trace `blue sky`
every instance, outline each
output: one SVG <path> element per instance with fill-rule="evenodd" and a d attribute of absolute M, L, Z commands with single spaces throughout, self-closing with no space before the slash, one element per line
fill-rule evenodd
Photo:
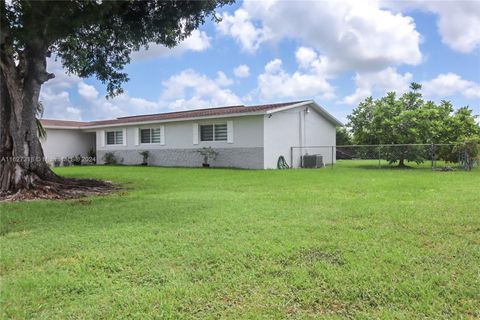
<path fill-rule="evenodd" d="M 94 120 L 137 114 L 165 112 L 217 106 L 243 104 L 247 105 L 305 99 L 314 99 L 342 121 L 361 100 L 370 95 L 378 97 L 392 90 L 403 93 L 411 81 L 422 82 L 425 98 L 435 100 L 448 99 L 457 107 L 468 105 L 480 115 L 480 16 L 480 1 L 284 1 L 272 0 L 241 2 L 217 10 L 224 20 L 218 25 L 209 20 L 187 40 L 174 49 L 155 46 L 134 54 L 130 65 L 125 68 L 131 80 L 124 85 L 125 94 L 109 100 L 105 99 L 105 87 L 94 78 L 84 79 L 65 75 L 59 61 L 49 60 L 49 69 L 58 76 L 43 86 L 41 99 L 46 107 L 45 118 Z"/>

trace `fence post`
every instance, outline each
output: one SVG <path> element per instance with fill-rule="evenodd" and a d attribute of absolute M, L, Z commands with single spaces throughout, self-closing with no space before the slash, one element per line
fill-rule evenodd
<path fill-rule="evenodd" d="M 435 152 L 435 145 L 433 142 L 431 145 L 431 170 L 435 170 L 436 169 Z"/>
<path fill-rule="evenodd" d="M 380 169 L 381 165 L 381 149 L 379 145 L 378 150 L 378 166 Z"/>
<path fill-rule="evenodd" d="M 292 145 L 290 148 L 290 168 L 293 168 L 293 149 L 294 149 Z"/>
<path fill-rule="evenodd" d="M 334 152 L 335 146 L 332 146 L 332 151 L 331 160 L 332 160 L 331 164 L 331 168 L 333 169 L 334 163 Z"/>

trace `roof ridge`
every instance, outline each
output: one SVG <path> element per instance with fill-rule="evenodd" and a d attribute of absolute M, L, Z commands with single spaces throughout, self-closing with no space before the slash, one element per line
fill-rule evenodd
<path fill-rule="evenodd" d="M 202 111 L 211 110 L 218 110 L 225 109 L 243 107 L 247 107 L 244 105 L 233 105 L 231 106 L 213 107 L 197 109 L 184 110 L 180 111 L 164 112 L 148 114 L 136 115 L 130 116 L 118 117 L 115 119 L 123 119 L 140 117 L 151 116 L 161 115 L 174 114 L 192 112 Z"/>
<path fill-rule="evenodd" d="M 62 119 L 58 119 L 44 118 L 40 118 L 40 120 L 55 121 L 60 121 L 77 122 L 90 122 L 88 121 L 80 120 L 76 120 Z"/>
<path fill-rule="evenodd" d="M 219 107 L 213 107 L 197 109 L 183 110 L 182 111 L 164 112 L 148 114 L 136 115 L 131 116 L 117 117 L 118 120 L 133 118 L 153 116 L 162 115 L 171 115 L 192 112 L 199 112 L 209 110 L 221 110 L 226 109 L 243 107 L 248 108 L 252 108 L 265 106 L 288 105 L 310 101 L 312 100 L 300 100 L 296 101 L 284 102 L 276 103 L 272 103 L 252 105 L 247 106 L 242 104 L 242 105 L 223 106 Z"/>
<path fill-rule="evenodd" d="M 48 126 L 52 125 L 55 126 L 73 126 L 77 127 L 84 126 L 88 125 L 90 123 L 89 121 L 69 120 L 54 119 L 40 118 L 42 119 L 38 119 L 42 122 L 43 125 Z"/>
<path fill-rule="evenodd" d="M 301 103 L 309 102 L 314 100 L 300 100 L 298 101 L 282 102 L 276 103 L 253 105 L 248 106 L 242 105 L 218 107 L 212 107 L 208 108 L 179 111 L 151 114 L 147 114 L 121 117 L 112 119 L 85 121 L 61 120 L 50 120 L 46 119 L 44 120 L 55 122 L 64 122 L 77 123 L 77 126 L 85 127 L 102 125 L 103 124 L 116 124 L 140 122 L 151 120 L 165 120 L 207 116 L 225 116 L 231 114 L 235 114 L 257 112 L 297 105 Z M 52 123 L 51 125 L 56 125 Z"/>
<path fill-rule="evenodd" d="M 253 105 L 247 106 L 250 107 L 257 107 L 268 106 L 285 105 L 291 105 L 306 102 L 311 101 L 313 100 L 309 99 L 307 100 L 303 100 L 289 101 L 285 102 L 269 103 L 263 104 Z"/>

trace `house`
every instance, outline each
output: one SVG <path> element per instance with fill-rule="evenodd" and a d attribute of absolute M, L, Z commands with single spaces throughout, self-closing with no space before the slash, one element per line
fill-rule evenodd
<path fill-rule="evenodd" d="M 210 161 L 212 167 L 231 167 L 257 169 L 268 169 L 277 168 L 278 157 L 283 155 L 290 166 L 299 167 L 301 154 L 309 153 L 322 154 L 325 164 L 335 162 L 335 152 L 336 126 L 343 125 L 313 100 L 293 102 L 250 106 L 234 106 L 155 114 L 124 117 L 108 120 L 86 122 L 55 120 L 41 120 L 48 136 L 42 142 L 47 161 L 51 162 L 57 158 L 72 157 L 78 155 L 86 156 L 90 149 L 96 150 L 97 163 L 102 163 L 106 153 L 113 152 L 116 158 L 123 164 L 138 164 L 143 161 L 139 151 L 148 150 L 150 155 L 148 164 L 162 166 L 175 166 L 194 167 L 201 166 L 203 157 L 197 151 L 203 147 L 213 147 L 218 153 L 216 159 Z"/>

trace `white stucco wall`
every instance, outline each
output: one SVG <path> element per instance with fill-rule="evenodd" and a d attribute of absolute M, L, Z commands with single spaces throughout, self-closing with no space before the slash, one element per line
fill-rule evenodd
<path fill-rule="evenodd" d="M 274 113 L 264 117 L 264 165 L 266 169 L 273 169 L 277 167 L 277 162 L 280 155 L 284 156 L 288 164 L 292 165 L 292 157 L 293 159 L 293 167 L 299 167 L 301 154 L 322 154 L 325 164 L 332 163 L 332 150 L 331 146 L 335 146 L 336 142 L 336 136 L 335 125 L 326 119 L 311 107 L 309 107 L 309 113 L 305 112 L 307 106 L 300 107 Z M 291 146 L 296 147 L 319 146 L 330 146 L 325 147 L 294 149 L 292 155 Z M 335 152 L 333 152 L 334 160 L 335 162 Z"/>
<path fill-rule="evenodd" d="M 97 150 L 97 163 L 103 163 L 106 152 L 114 152 L 119 161 L 125 164 L 138 164 L 142 161 L 138 151 L 146 150 L 150 151 L 149 163 L 162 166 L 201 166 L 203 157 L 195 150 L 205 147 L 212 147 L 218 151 L 217 157 L 210 162 L 211 166 L 263 169 L 263 115 L 251 116 L 231 117 L 168 122 L 152 124 L 100 128 L 96 130 Z M 233 141 L 216 141 L 204 142 L 200 141 L 199 125 L 208 124 L 224 124 L 231 122 Z M 139 140 L 139 128 L 153 128 L 163 126 L 164 134 L 164 143 L 156 144 L 141 144 Z M 101 143 L 105 132 L 113 130 L 125 130 L 126 136 L 126 145 L 109 145 Z M 194 124 L 198 125 L 197 129 L 198 143 L 194 144 Z"/>
<path fill-rule="evenodd" d="M 96 130 L 96 143 L 97 150 L 107 151 L 124 150 L 166 149 L 178 148 L 179 149 L 196 149 L 204 147 L 221 148 L 240 148 L 263 147 L 263 116 L 247 116 L 245 117 L 237 117 L 227 118 L 209 119 L 194 121 L 192 120 L 144 125 L 124 126 L 120 126 L 113 128 L 104 128 Z M 198 125 L 209 124 L 223 124 L 229 121 L 233 121 L 233 142 L 219 141 L 202 142 L 199 137 L 198 145 L 193 143 L 193 124 L 198 122 Z M 161 125 L 164 125 L 165 142 L 163 145 L 159 144 L 142 144 L 136 145 L 135 141 L 136 135 L 135 131 L 141 128 L 148 128 L 157 127 Z M 102 135 L 106 131 L 121 130 L 126 128 L 126 136 L 127 142 L 125 146 L 119 145 L 108 145 L 102 146 L 101 142 Z"/>
<path fill-rule="evenodd" d="M 46 139 L 40 139 L 47 162 L 51 162 L 57 158 L 71 157 L 79 155 L 86 156 L 90 149 L 95 149 L 95 134 L 83 132 L 77 129 L 58 129 L 46 128 L 47 135 Z"/>

